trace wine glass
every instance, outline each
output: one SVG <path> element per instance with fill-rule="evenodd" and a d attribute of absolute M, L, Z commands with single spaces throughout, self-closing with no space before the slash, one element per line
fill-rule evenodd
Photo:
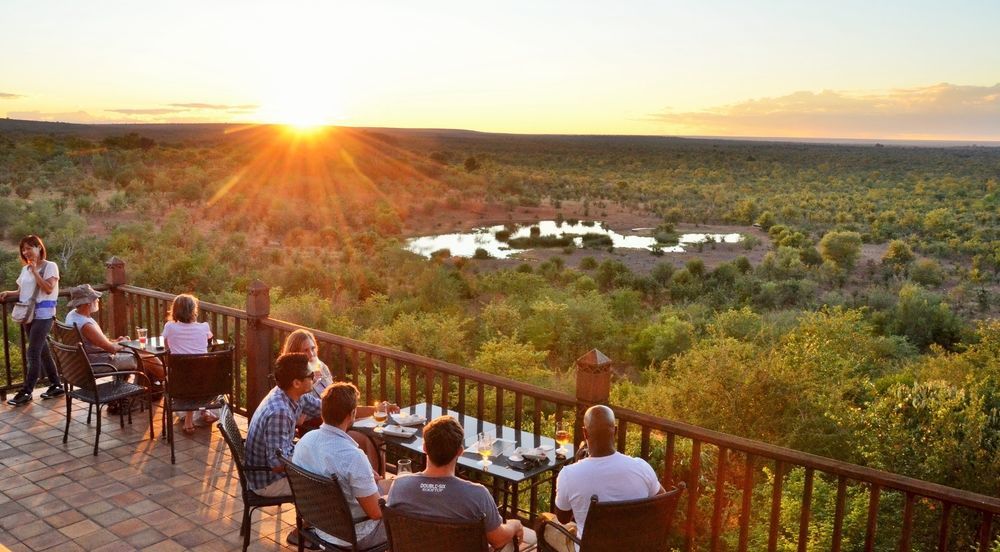
<path fill-rule="evenodd" d="M 384 431 L 383 426 L 388 417 L 387 408 L 387 404 L 384 401 L 376 403 L 373 417 L 377 425 L 376 426 L 373 431 L 377 433 L 381 433 Z"/>
<path fill-rule="evenodd" d="M 568 425 L 564 422 L 557 422 L 556 426 L 555 439 L 559 446 L 559 447 L 555 452 L 557 456 L 564 457 L 568 454 L 568 450 L 564 447 L 572 441 Z"/>
<path fill-rule="evenodd" d="M 489 459 L 493 452 L 493 448 L 495 440 L 494 437 L 489 434 L 484 432 L 478 434 L 476 450 L 482 459 L 480 463 L 484 469 L 493 463 Z"/>

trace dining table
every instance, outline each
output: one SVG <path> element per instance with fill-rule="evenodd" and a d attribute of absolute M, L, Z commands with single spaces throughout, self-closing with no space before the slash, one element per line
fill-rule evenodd
<path fill-rule="evenodd" d="M 373 437 L 377 436 L 387 448 L 393 448 L 407 456 L 424 461 L 422 430 L 426 423 L 442 415 L 450 416 L 463 426 L 465 437 L 465 450 L 458 460 L 456 470 L 461 477 L 483 483 L 491 490 L 502 512 L 511 517 L 520 517 L 519 498 L 521 492 L 532 492 L 532 505 L 535 505 L 535 494 L 541 485 L 550 483 L 550 503 L 554 502 L 555 480 L 561 468 L 573 461 L 575 450 L 572 444 L 566 445 L 567 455 L 556 456 L 557 444 L 553 438 L 535 433 L 490 422 L 427 402 L 400 408 L 399 415 L 390 415 L 387 425 L 394 425 L 393 421 L 403 416 L 417 415 L 425 421 L 410 426 L 416 431 L 410 436 L 397 436 L 386 431 L 376 432 L 377 423 L 370 417 L 357 420 L 352 428 Z M 480 455 L 476 452 L 477 436 L 483 432 L 496 438 L 488 467 L 484 465 Z M 538 460 L 528 459 L 522 454 L 520 462 L 510 459 L 516 451 L 538 454 Z M 532 510 L 527 517 L 534 517 Z"/>

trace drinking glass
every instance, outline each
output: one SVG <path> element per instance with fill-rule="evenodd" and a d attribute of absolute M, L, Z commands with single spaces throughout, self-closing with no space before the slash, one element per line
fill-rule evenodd
<path fill-rule="evenodd" d="M 492 435 L 485 433 L 479 433 L 477 437 L 477 451 L 482 459 L 480 463 L 485 469 L 493 463 L 488 459 L 492 456 L 495 439 Z"/>
<path fill-rule="evenodd" d="M 572 441 L 568 425 L 564 422 L 557 422 L 556 426 L 555 439 L 559 446 L 559 448 L 555 451 L 558 456 L 564 457 L 568 454 L 568 450 L 564 447 Z"/>
<path fill-rule="evenodd" d="M 400 475 L 412 473 L 412 461 L 407 458 L 402 458 L 397 461 L 397 475 Z"/>
<path fill-rule="evenodd" d="M 373 417 L 377 425 L 374 429 L 374 432 L 381 433 L 384 431 L 383 426 L 388 417 L 387 408 L 387 404 L 383 401 L 375 404 L 375 410 L 373 414 Z"/>
<path fill-rule="evenodd" d="M 141 328 L 137 327 L 136 329 L 137 339 L 139 343 L 141 348 L 145 348 L 147 340 L 148 330 L 145 328 Z"/>

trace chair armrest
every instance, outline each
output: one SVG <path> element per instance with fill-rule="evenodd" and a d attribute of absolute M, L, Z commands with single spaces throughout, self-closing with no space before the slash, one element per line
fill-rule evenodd
<path fill-rule="evenodd" d="M 264 466 L 257 466 L 245 465 L 244 468 L 245 471 L 264 472 L 268 472 L 272 471 L 272 468 Z"/>
<path fill-rule="evenodd" d="M 582 544 L 581 540 L 578 537 L 571 533 L 560 524 L 545 520 L 540 527 L 539 539 L 540 543 L 544 539 L 544 534 L 546 526 L 551 526 L 578 545 Z"/>

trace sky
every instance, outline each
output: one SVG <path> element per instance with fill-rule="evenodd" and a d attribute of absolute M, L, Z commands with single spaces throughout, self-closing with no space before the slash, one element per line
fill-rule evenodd
<path fill-rule="evenodd" d="M 255 122 L 466 129 L 496 132 L 1000 141 L 1000 2 L 995 0 L 935 2 L 911 1 L 621 1 L 548 0 L 487 2 L 377 0 L 355 1 L 121 1 L 0 0 L 0 117 L 73 122 Z"/>

